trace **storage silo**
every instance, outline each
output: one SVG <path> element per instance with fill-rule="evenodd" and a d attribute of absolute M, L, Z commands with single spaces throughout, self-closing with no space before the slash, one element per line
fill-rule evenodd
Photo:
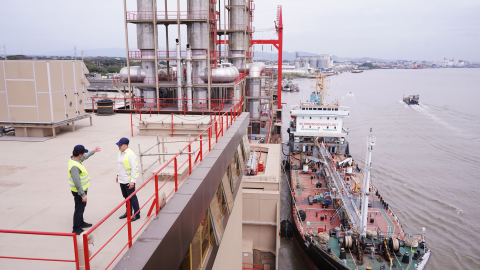
<path fill-rule="evenodd" d="M 317 62 L 318 69 L 319 68 L 328 68 L 328 60 L 324 58 L 319 58 Z"/>
<path fill-rule="evenodd" d="M 311 68 L 317 68 L 317 58 L 315 57 L 311 57 L 309 60 L 310 69 Z"/>

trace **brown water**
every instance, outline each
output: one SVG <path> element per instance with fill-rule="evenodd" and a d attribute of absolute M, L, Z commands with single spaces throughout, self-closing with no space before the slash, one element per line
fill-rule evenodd
<path fill-rule="evenodd" d="M 350 107 L 350 117 L 345 119 L 345 126 L 349 132 L 347 139 L 350 144 L 350 151 L 354 158 L 362 164 L 365 152 L 366 137 L 371 127 L 377 141 L 372 154 L 372 182 L 399 217 L 407 233 L 421 233 L 422 227 L 426 227 L 426 237 L 433 254 L 427 269 L 480 269 L 480 178 L 477 171 L 480 167 L 480 69 L 426 69 L 424 70 L 372 70 L 359 74 L 343 73 L 329 78 L 326 102 L 338 100 L 340 105 Z M 307 100 L 315 80 L 299 79 L 294 82 L 299 84 L 301 91 L 297 93 L 282 92 L 282 101 L 287 102 L 283 114 L 283 141 L 287 143 L 286 129 L 288 125 L 290 106 L 299 104 L 300 99 Z M 288 259 L 295 256 L 294 251 L 285 251 L 291 243 L 283 241 L 282 245 L 284 249 L 280 254 L 280 261 L 289 262 L 280 265 L 280 269 L 305 269 L 300 261 L 297 266 Z M 407 105 L 401 100 L 404 94 L 420 94 L 420 105 Z M 282 219 L 288 216 L 290 210 L 285 181 L 283 191 Z"/>

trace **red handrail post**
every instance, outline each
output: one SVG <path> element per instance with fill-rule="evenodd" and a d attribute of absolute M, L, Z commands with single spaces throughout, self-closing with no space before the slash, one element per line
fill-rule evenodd
<path fill-rule="evenodd" d="M 216 139 L 216 143 L 218 143 L 218 135 L 217 124 L 217 120 L 215 115 L 215 131 Z"/>
<path fill-rule="evenodd" d="M 85 270 L 90 270 L 90 260 L 88 246 L 88 236 L 87 234 L 83 234 L 83 240 L 84 254 L 85 266 Z"/>
<path fill-rule="evenodd" d="M 141 121 L 142 119 L 142 112 L 143 111 L 139 110 L 140 118 Z"/>
<path fill-rule="evenodd" d="M 129 248 L 133 247 L 132 246 L 132 236 L 131 219 L 131 209 L 130 200 L 127 200 L 127 216 L 128 234 Z"/>
<path fill-rule="evenodd" d="M 131 112 L 131 132 L 133 138 L 133 116 Z"/>
<path fill-rule="evenodd" d="M 210 125 L 208 130 L 209 134 L 208 132 L 209 140 L 209 151 L 211 151 L 211 131 L 212 125 Z"/>
<path fill-rule="evenodd" d="M 156 208 L 156 214 L 160 213 L 159 212 L 159 203 L 158 190 L 159 192 L 158 187 L 158 176 L 156 173 L 155 178 L 155 198 L 156 204 L 155 202 Z"/>
<path fill-rule="evenodd" d="M 73 236 L 74 248 L 75 258 L 76 270 L 79 270 L 79 259 L 77 239 L 77 235 L 75 233 Z"/>
<path fill-rule="evenodd" d="M 178 190 L 178 184 L 177 180 L 178 182 L 177 175 L 177 157 L 175 157 L 174 160 L 174 166 L 175 182 L 175 192 L 179 191 Z"/>
<path fill-rule="evenodd" d="M 152 115 L 152 110 L 150 106 L 150 118 Z"/>
<path fill-rule="evenodd" d="M 202 135 L 200 135 L 200 161 L 204 160 L 203 159 L 203 149 L 202 145 L 203 147 Z"/>
<path fill-rule="evenodd" d="M 173 137 L 173 124 L 174 126 L 173 121 L 173 112 L 171 115 L 171 122 L 172 120 L 171 127 L 171 132 L 172 132 L 171 136 Z"/>
<path fill-rule="evenodd" d="M 189 155 L 189 175 L 191 175 L 192 170 L 192 166 L 191 161 L 192 163 L 191 158 L 191 142 L 188 146 L 188 151 L 190 152 Z"/>

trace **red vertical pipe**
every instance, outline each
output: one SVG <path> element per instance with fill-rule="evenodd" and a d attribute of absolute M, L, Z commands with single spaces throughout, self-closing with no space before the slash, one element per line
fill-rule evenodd
<path fill-rule="evenodd" d="M 178 188 L 178 184 L 177 180 L 178 182 L 177 175 L 177 157 L 175 157 L 174 160 L 174 166 L 175 182 L 175 192 L 177 192 Z"/>
<path fill-rule="evenodd" d="M 133 138 L 133 116 L 131 112 L 131 132 Z"/>
<path fill-rule="evenodd" d="M 90 260 L 88 248 L 88 236 L 87 234 L 83 234 L 83 240 L 84 254 L 85 266 L 85 270 L 90 270 Z"/>
<path fill-rule="evenodd" d="M 211 151 L 211 133 L 212 125 L 210 125 L 208 130 L 209 134 L 208 132 L 209 140 L 209 151 Z"/>
<path fill-rule="evenodd" d="M 152 111 L 150 106 L 150 118 L 152 115 Z"/>
<path fill-rule="evenodd" d="M 171 115 L 171 122 L 172 120 L 171 127 L 171 135 L 173 138 L 173 124 L 174 126 L 173 121 L 173 112 Z"/>
<path fill-rule="evenodd" d="M 283 58 L 282 60 L 283 48 L 283 25 L 282 12 L 282 8 L 283 7 L 279 6 L 279 17 L 278 38 L 279 42 L 278 57 L 278 72 L 277 99 L 278 99 L 277 104 L 277 108 L 281 110 L 281 90 L 282 70 L 282 64 Z"/>
<path fill-rule="evenodd" d="M 159 212 L 159 203 L 158 190 L 159 192 L 158 187 L 158 176 L 156 173 L 155 178 L 155 198 L 156 204 L 155 202 L 156 208 L 156 214 L 160 213 Z"/>
<path fill-rule="evenodd" d="M 189 175 L 191 175 L 192 170 L 192 166 L 191 161 L 192 163 L 191 158 L 191 141 L 188 146 L 188 151 L 190 152 L 189 155 Z"/>
<path fill-rule="evenodd" d="M 202 135 L 200 135 L 200 156 L 201 154 L 200 159 L 201 162 L 203 159 L 203 146 Z"/>
<path fill-rule="evenodd" d="M 78 252 L 77 235 L 75 234 L 73 234 L 74 249 L 75 257 L 76 270 L 79 270 L 79 260 L 78 256 L 79 256 Z"/>
<path fill-rule="evenodd" d="M 130 200 L 127 200 L 127 218 L 128 230 L 128 234 L 129 248 L 133 247 L 132 246 L 132 236 L 131 219 L 131 209 Z"/>

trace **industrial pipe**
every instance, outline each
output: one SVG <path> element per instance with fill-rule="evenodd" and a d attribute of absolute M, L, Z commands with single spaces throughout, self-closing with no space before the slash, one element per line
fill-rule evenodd
<path fill-rule="evenodd" d="M 183 110 L 182 97 L 182 84 L 183 70 L 181 62 L 181 52 L 179 39 L 176 39 L 176 53 L 177 57 L 176 57 L 177 77 L 177 94 L 178 110 L 181 111 Z"/>
<path fill-rule="evenodd" d="M 186 74 L 187 97 L 187 107 L 188 111 L 192 111 L 192 54 L 191 49 L 189 44 L 187 44 L 186 47 Z"/>

